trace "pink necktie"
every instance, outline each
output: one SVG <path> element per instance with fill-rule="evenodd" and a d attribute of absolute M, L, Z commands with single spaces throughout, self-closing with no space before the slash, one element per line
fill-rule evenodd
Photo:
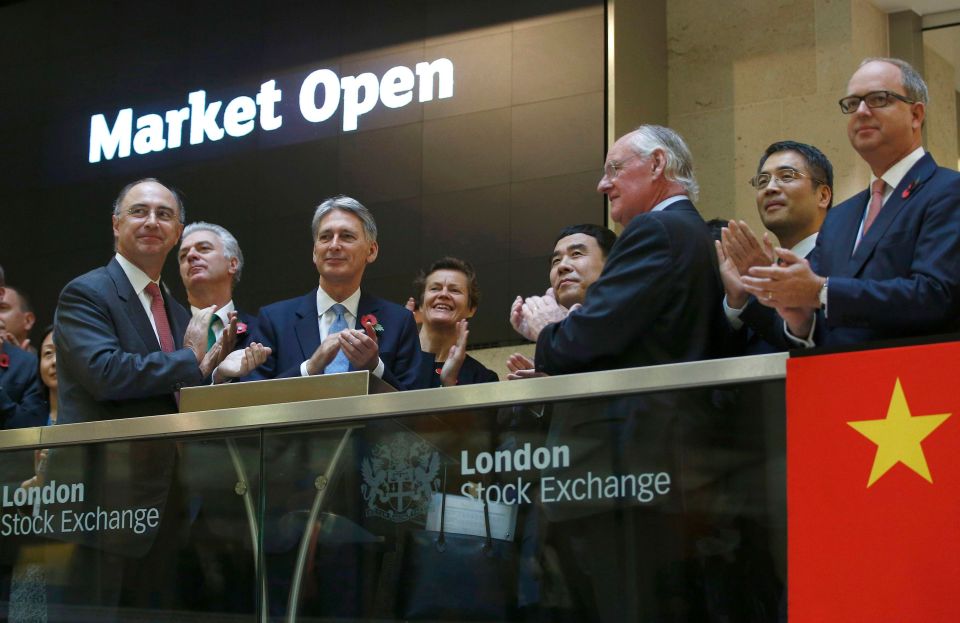
<path fill-rule="evenodd" d="M 150 282 L 144 290 L 151 296 L 151 311 L 153 315 L 162 352 L 173 352 L 175 349 L 174 341 L 168 318 L 165 309 L 161 292 L 157 284 Z"/>
<path fill-rule="evenodd" d="M 862 237 L 865 236 L 879 213 L 883 204 L 883 197 L 886 185 L 885 181 L 878 178 L 871 185 L 872 192 L 871 199 L 863 226 Z"/>

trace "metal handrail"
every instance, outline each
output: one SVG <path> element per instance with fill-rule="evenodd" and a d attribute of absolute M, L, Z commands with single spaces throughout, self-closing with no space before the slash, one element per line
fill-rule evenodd
<path fill-rule="evenodd" d="M 780 379 L 785 378 L 787 353 L 774 354 L 625 369 L 457 387 L 347 397 L 166 415 L 60 425 L 0 432 L 0 450 L 10 450 L 149 438 L 250 432 L 316 423 L 329 423 L 412 414 L 486 408 L 535 402 L 549 402 L 616 395 Z M 352 372 L 347 374 L 369 374 L 369 372 Z"/>

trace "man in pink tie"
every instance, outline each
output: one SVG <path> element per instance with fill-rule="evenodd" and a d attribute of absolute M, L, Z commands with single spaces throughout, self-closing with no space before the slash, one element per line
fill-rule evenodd
<path fill-rule="evenodd" d="M 234 318 L 221 339 L 208 349 L 208 329 L 214 305 L 193 319 L 160 282 L 162 266 L 183 232 L 184 207 L 177 193 L 151 177 L 125 186 L 115 200 L 112 217 L 116 254 L 108 264 L 74 279 L 62 291 L 55 316 L 54 337 L 56 341 L 60 424 L 177 413 L 177 390 L 214 379 L 244 375 L 266 358 L 265 350 L 255 344 L 230 354 L 237 324 Z M 158 578 L 175 577 L 179 533 L 183 526 L 185 505 L 177 472 L 177 446 L 171 440 L 144 440 L 54 449 L 49 458 L 48 477 L 59 482 L 85 483 L 86 492 L 81 510 L 143 508 L 156 513 L 155 520 L 146 524 L 143 531 L 97 530 L 63 536 L 80 542 L 63 596 L 67 603 L 108 607 L 103 620 L 111 620 L 110 609 L 119 606 L 176 606 L 174 587 L 157 587 Z"/>
<path fill-rule="evenodd" d="M 751 268 L 743 282 L 762 304 L 775 308 L 785 322 L 783 340 L 788 346 L 840 345 L 903 337 L 953 332 L 960 328 L 960 173 L 938 166 L 922 146 L 922 130 L 928 98 L 925 81 L 911 65 L 897 58 L 871 58 L 864 60 L 849 81 L 846 95 L 838 101 L 842 113 L 848 115 L 848 139 L 872 172 L 870 187 L 833 208 L 825 219 L 809 262 L 785 248 L 776 248 L 779 265 Z"/>

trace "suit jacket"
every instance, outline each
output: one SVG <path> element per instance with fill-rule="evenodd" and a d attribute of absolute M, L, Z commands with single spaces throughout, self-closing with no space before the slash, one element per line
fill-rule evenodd
<path fill-rule="evenodd" d="M 457 379 L 457 385 L 463 385 L 494 382 L 500 381 L 498 375 L 484 366 L 471 356 L 466 355 Z M 436 361 L 435 354 L 422 351 L 418 376 L 415 383 L 416 389 L 438 388 L 442 386 L 438 369 L 442 368 L 442 363 Z"/>
<path fill-rule="evenodd" d="M 0 346 L 0 354 L 6 355 L 8 362 L 7 367 L 0 367 L 0 428 L 7 429 L 40 426 L 46 425 L 49 410 L 38 375 L 38 361 L 35 355 L 4 342 Z"/>
<path fill-rule="evenodd" d="M 164 300 L 177 351 L 164 354 L 144 309 L 119 263 L 114 258 L 108 265 L 74 279 L 62 290 L 55 316 L 54 329 L 57 346 L 59 401 L 58 424 L 177 413 L 175 392 L 184 386 L 200 384 L 201 374 L 193 352 L 182 348 L 182 339 L 191 315 L 164 292 Z M 49 455 L 48 478 L 64 482 L 85 482 L 87 491 L 82 510 L 153 507 L 172 516 L 164 521 L 179 521 L 180 508 L 166 509 L 176 461 L 176 444 L 168 440 L 142 440 L 57 449 Z M 121 531 L 103 531 L 68 535 L 90 546 L 127 556 L 141 556 L 150 549 L 157 532 L 148 528 L 142 535 Z"/>
<path fill-rule="evenodd" d="M 73 280 L 61 292 L 55 316 L 55 333 L 58 351 L 59 424 L 172 413 L 178 412 L 174 393 L 185 386 L 199 384 L 202 379 L 193 351 L 182 348 L 182 339 L 191 315 L 165 292 L 164 297 L 167 313 L 177 350 L 172 353 L 163 353 L 146 312 L 121 267 L 114 258 L 106 267 L 97 269 Z"/>
<path fill-rule="evenodd" d="M 672 204 L 661 211 L 642 214 L 631 220 L 612 248 L 600 277 L 589 289 L 583 307 L 560 322 L 546 326 L 538 337 L 535 360 L 537 369 L 552 374 L 560 374 L 698 360 L 721 356 L 727 353 L 730 329 L 722 310 L 722 291 L 712 239 L 705 223 L 691 202 L 685 200 Z"/>
<path fill-rule="evenodd" d="M 238 332 L 236 344 L 234 350 L 245 348 L 254 340 L 253 337 L 258 331 L 258 321 L 256 317 L 240 309 L 236 309 L 238 322 Z M 241 333 L 239 332 L 241 322 L 247 328 Z"/>
<path fill-rule="evenodd" d="M 272 348 L 272 353 L 266 362 L 251 375 L 250 379 L 286 378 L 300 376 L 300 365 L 309 358 L 320 344 L 317 303 L 317 288 L 304 295 L 262 307 L 258 320 L 258 334 L 252 339 Z M 384 363 L 383 380 L 400 390 L 412 389 L 415 385 L 420 362 L 420 346 L 414 316 L 404 307 L 362 292 L 358 303 L 358 320 L 368 314 L 374 314 L 385 331 L 378 337 L 380 358 Z"/>
<path fill-rule="evenodd" d="M 854 251 L 858 228 L 871 194 L 867 189 L 832 209 L 823 224 L 811 262 L 814 272 L 829 277 L 827 316 L 818 318 L 816 344 L 835 345 L 860 343 L 873 340 L 957 331 L 960 308 L 960 173 L 938 166 L 928 152 L 911 168 L 882 208 L 868 232 Z"/>

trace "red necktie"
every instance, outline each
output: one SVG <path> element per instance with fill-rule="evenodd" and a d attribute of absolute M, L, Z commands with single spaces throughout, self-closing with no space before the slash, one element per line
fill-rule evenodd
<path fill-rule="evenodd" d="M 885 181 L 878 178 L 871 185 L 872 194 L 866 217 L 864 223 L 861 237 L 866 236 L 868 230 L 873 223 L 880 211 L 883 204 L 883 197 L 886 185 Z"/>
<path fill-rule="evenodd" d="M 174 341 L 168 318 L 165 309 L 161 292 L 157 284 L 151 282 L 146 286 L 145 290 L 151 297 L 151 311 L 153 315 L 162 352 L 173 352 L 175 349 Z"/>

